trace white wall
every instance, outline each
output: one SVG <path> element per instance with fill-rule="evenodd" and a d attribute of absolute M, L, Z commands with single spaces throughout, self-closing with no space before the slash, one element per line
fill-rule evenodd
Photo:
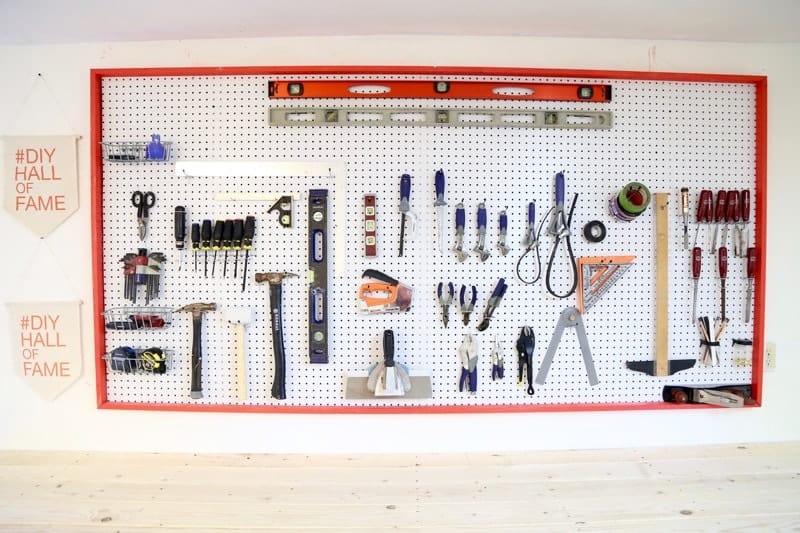
<path fill-rule="evenodd" d="M 10 357 L 0 355 L 0 449 L 64 449 L 235 452 L 424 452 L 621 447 L 800 439 L 800 417 L 796 415 L 797 397 L 792 396 L 800 375 L 799 348 L 797 269 L 800 259 L 795 216 L 800 195 L 800 97 L 800 46 L 564 39 L 378 36 L 374 37 L 300 38 L 130 43 L 27 47 L 0 47 L 0 134 L 49 133 L 79 133 L 81 209 L 42 243 L 2 213 L 0 217 L 4 246 L 0 280 L 2 300 L 82 299 L 84 373 L 79 382 L 52 403 L 43 402 L 14 375 Z M 766 339 L 778 345 L 778 368 L 765 376 L 764 405 L 761 409 L 639 412 L 427 415 L 317 415 L 130 412 L 96 409 L 91 306 L 89 175 L 89 68 L 98 67 L 254 65 L 355 65 L 359 64 L 509 66 L 758 74 L 769 75 L 768 233 Z M 0 305 L 0 346 L 9 346 L 6 310 Z M 33 82 L 41 72 L 47 84 Z"/>

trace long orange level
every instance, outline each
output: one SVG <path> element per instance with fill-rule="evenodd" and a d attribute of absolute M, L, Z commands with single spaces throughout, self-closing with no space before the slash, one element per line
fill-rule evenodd
<path fill-rule="evenodd" d="M 488 82 L 468 81 L 396 80 L 278 80 L 269 82 L 269 97 L 282 99 L 291 98 L 416 98 L 502 100 L 575 101 L 600 102 L 611 102 L 611 85 L 598 84 L 556 83 Z"/>

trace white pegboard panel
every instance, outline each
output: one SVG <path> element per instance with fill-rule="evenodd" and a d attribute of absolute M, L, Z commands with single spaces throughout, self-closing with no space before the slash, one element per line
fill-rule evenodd
<path fill-rule="evenodd" d="M 602 110 L 614 112 L 614 127 L 608 130 L 399 127 L 269 127 L 268 107 L 286 107 L 287 101 L 270 101 L 266 93 L 270 75 L 225 76 L 109 77 L 102 81 L 102 141 L 148 140 L 152 132 L 174 143 L 171 162 L 103 163 L 103 260 L 106 309 L 123 305 L 121 256 L 140 247 L 167 254 L 157 305 L 174 307 L 198 301 L 253 308 L 254 319 L 247 329 L 248 400 L 237 403 L 233 327 L 224 321 L 222 311 L 205 313 L 203 332 L 203 400 L 189 399 L 191 320 L 189 313 L 175 313 L 171 325 L 161 330 L 106 332 L 106 352 L 119 345 L 160 346 L 174 351 L 173 367 L 163 376 L 107 374 L 107 397 L 110 402 L 326 407 L 369 406 L 465 406 L 628 403 L 659 401 L 664 384 L 750 383 L 751 368 L 733 366 L 731 338 L 752 338 L 752 325 L 743 323 L 744 260 L 731 256 L 727 288 L 730 325 L 724 336 L 719 367 L 696 367 L 664 379 L 626 370 L 626 360 L 654 360 L 654 223 L 652 206 L 633 222 L 616 222 L 608 211 L 608 199 L 630 181 L 641 181 L 653 191 L 670 192 L 670 358 L 697 358 L 699 338 L 691 319 L 692 286 L 689 251 L 683 250 L 679 188 L 690 187 L 690 242 L 695 233 L 694 215 L 699 189 L 751 189 L 755 221 L 755 89 L 749 84 L 620 80 L 587 80 L 613 85 L 613 102 L 447 101 L 451 108 Z M 536 335 L 535 367 L 543 357 L 561 310 L 575 304 L 575 296 L 557 300 L 544 289 L 544 270 L 554 239 L 542 232 L 542 279 L 534 285 L 521 284 L 514 272 L 522 247 L 528 201 L 537 202 L 537 224 L 554 203 L 554 174 L 565 171 L 567 201 L 579 193 L 572 226 L 574 252 L 576 256 L 636 255 L 635 264 L 583 318 L 600 384 L 590 387 L 574 330 L 566 329 L 546 381 L 531 397 L 517 383 L 515 343 L 522 326 L 531 325 Z M 330 364 L 309 365 L 307 353 L 307 193 L 312 187 L 330 190 L 329 251 L 336 231 L 346 239 L 343 276 L 334 276 L 331 263 L 329 308 Z M 209 219 L 240 218 L 257 216 L 255 245 L 249 256 L 247 289 L 241 292 L 242 251 L 239 255 L 239 279 L 221 277 L 223 252 L 218 253 L 215 277 L 203 277 L 203 251 L 198 254 L 198 271 L 194 272 L 188 223 Z M 344 400 L 345 375 L 366 375 L 371 364 L 381 359 L 381 333 L 388 328 L 395 331 L 397 360 L 416 370 L 430 372 L 434 396 L 429 400 Z M 433 177 L 440 167 L 447 176 L 449 247 L 454 245 L 454 205 L 463 198 L 467 214 L 465 249 L 476 244 L 476 204 L 485 200 L 488 213 L 487 245 L 493 254 L 484 264 L 473 254 L 463 263 L 436 250 Z M 347 172 L 344 191 L 328 176 L 177 176 L 174 161 L 279 161 L 344 163 Z M 270 399 L 273 368 L 267 286 L 253 283 L 254 272 L 291 271 L 301 276 L 284 282 L 284 328 L 287 356 L 287 401 Z M 358 316 L 355 293 L 366 268 L 378 269 L 415 288 L 412 309 L 406 314 Z M 475 333 L 491 290 L 502 276 L 510 286 L 487 331 L 480 333 L 478 392 L 472 396 L 458 391 L 459 363 L 457 351 L 465 333 Z M 435 291 L 438 281 L 453 281 L 457 295 L 461 284 L 478 286 L 478 300 L 468 327 L 463 325 L 457 303 L 450 308 L 450 327 L 443 328 Z M 293 228 L 281 228 L 268 202 L 216 202 L 212 193 L 219 192 L 297 193 Z M 710 230 L 704 227 L 698 233 L 704 253 L 697 314 L 719 315 L 719 288 L 715 258 L 707 253 Z M 400 174 L 412 174 L 411 208 L 418 224 L 403 257 L 398 257 Z M 362 200 L 367 192 L 377 195 L 378 258 L 364 258 Z M 157 194 L 145 243 L 139 243 L 131 195 L 136 189 Z M 187 252 L 181 268 L 173 240 L 173 208 L 182 204 L 187 210 Z M 489 350 L 496 335 L 505 356 L 506 378 L 492 383 Z M 510 253 L 503 258 L 496 249 L 498 211 L 508 210 Z M 607 224 L 608 237 L 593 245 L 582 237 L 583 225 L 596 218 Z M 434 100 L 387 100 L 369 101 L 370 105 L 397 108 L 427 108 L 442 104 Z M 365 106 L 356 99 L 313 100 L 318 107 Z M 571 280 L 563 260 L 554 267 L 554 285 L 562 287 Z M 505 81 L 587 82 L 583 80 L 509 77 L 489 79 Z M 450 80 L 488 79 L 464 75 Z M 337 76 L 305 76 L 309 79 L 331 79 Z M 309 101 L 287 102 L 308 108 Z"/>

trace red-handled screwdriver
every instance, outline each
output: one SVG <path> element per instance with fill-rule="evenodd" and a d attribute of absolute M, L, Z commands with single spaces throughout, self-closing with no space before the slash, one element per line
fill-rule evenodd
<path fill-rule="evenodd" d="M 723 237 L 721 246 L 727 246 L 728 228 L 729 224 L 733 224 L 734 228 L 738 227 L 738 223 L 740 215 L 739 202 L 739 193 L 735 190 L 727 191 L 726 206 L 726 213 L 725 217 L 726 223 L 723 232 Z M 738 255 L 737 250 L 738 246 L 736 240 L 735 236 L 733 245 L 734 255 Z"/>
<path fill-rule="evenodd" d="M 750 191 L 746 189 L 741 191 L 739 200 L 740 204 L 742 225 L 738 227 L 739 239 L 739 256 L 743 256 L 745 255 L 749 245 L 749 236 L 747 227 L 750 219 Z"/>
<path fill-rule="evenodd" d="M 714 209 L 714 218 L 715 226 L 712 243 L 710 249 L 710 254 L 713 255 L 717 252 L 718 233 L 719 227 L 724 220 L 726 213 L 726 203 L 727 193 L 724 189 L 717 192 L 715 211 Z"/>
<path fill-rule="evenodd" d="M 693 289 L 692 323 L 696 325 L 696 313 L 697 301 L 698 285 L 701 272 L 701 264 L 702 262 L 701 257 L 702 255 L 701 248 L 695 246 L 692 251 L 692 267 Z"/>
<path fill-rule="evenodd" d="M 697 247 L 697 241 L 700 225 L 703 223 L 711 223 L 713 214 L 713 194 L 711 190 L 701 190 L 698 201 L 698 206 L 696 214 L 696 223 L 697 223 L 693 246 Z"/>
<path fill-rule="evenodd" d="M 755 271 L 756 257 L 756 251 L 755 247 L 748 247 L 746 255 L 746 265 L 747 289 L 745 307 L 745 322 L 749 324 L 751 316 L 751 307 L 754 275 Z"/>
<path fill-rule="evenodd" d="M 723 246 L 718 249 L 718 267 L 720 280 L 721 294 L 721 318 L 723 322 L 726 320 L 726 282 L 728 263 L 727 247 Z"/>

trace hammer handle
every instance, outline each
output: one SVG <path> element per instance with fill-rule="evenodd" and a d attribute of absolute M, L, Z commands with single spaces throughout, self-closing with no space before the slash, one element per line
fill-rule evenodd
<path fill-rule="evenodd" d="M 274 358 L 274 376 L 271 393 L 272 398 L 281 400 L 286 398 L 285 383 L 285 373 L 286 369 L 284 344 L 282 330 L 282 312 L 281 308 L 282 290 L 282 284 L 275 284 L 269 283 L 271 310 L 272 335 Z"/>
<path fill-rule="evenodd" d="M 202 354 L 201 341 L 202 319 L 202 313 L 193 313 L 193 335 L 191 367 L 191 397 L 194 399 L 199 399 L 203 397 L 201 380 L 202 370 Z"/>

